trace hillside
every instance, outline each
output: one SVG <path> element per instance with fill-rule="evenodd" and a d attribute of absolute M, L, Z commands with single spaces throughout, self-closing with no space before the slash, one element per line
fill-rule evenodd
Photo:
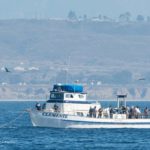
<path fill-rule="evenodd" d="M 41 84 L 47 85 L 59 82 L 72 82 L 78 79 L 80 82 L 89 84 L 93 81 L 95 85 L 98 82 L 103 85 L 120 85 L 126 86 L 127 85 L 149 85 L 150 79 L 149 75 L 150 59 L 150 22 L 131 22 L 127 23 L 119 22 L 105 22 L 85 20 L 83 21 L 53 20 L 0 20 L 0 63 L 1 68 L 6 66 L 11 70 L 11 74 L 7 74 L 1 70 L 0 75 L 0 80 L 1 84 L 14 85 L 19 85 L 24 83 L 27 85 L 36 85 Z M 24 68 L 24 71 L 17 71 L 13 69 L 18 66 Z M 141 77 L 145 77 L 146 81 L 140 82 L 136 80 Z M 30 70 L 29 67 L 36 67 L 40 70 Z M 43 95 L 46 93 L 42 90 Z"/>
<path fill-rule="evenodd" d="M 95 64 L 96 64 L 102 60 L 107 59 L 124 60 L 124 61 L 128 60 L 132 62 L 137 60 L 142 61 L 148 60 L 150 40 L 150 23 L 130 23 L 126 24 L 113 22 L 106 22 L 78 21 L 74 22 L 62 20 L 63 21 L 57 20 L 7 20 L 5 21 L 0 21 L 0 50 L 3 55 L 0 56 L 2 60 L 2 58 L 20 59 L 36 60 L 34 61 L 43 60 L 56 60 L 57 57 L 61 60 L 65 60 L 69 55 L 74 63 L 77 63 L 77 60 L 80 60 L 79 64 L 84 61 L 84 64 L 96 61 Z"/>

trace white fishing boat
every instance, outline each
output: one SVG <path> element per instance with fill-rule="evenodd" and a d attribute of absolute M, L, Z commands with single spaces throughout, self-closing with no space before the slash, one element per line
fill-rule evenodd
<path fill-rule="evenodd" d="M 32 109 L 28 110 L 33 126 L 38 127 L 43 127 L 66 128 L 150 128 L 150 119 L 148 113 L 148 109 L 143 114 L 138 108 L 134 107 L 130 108 L 130 109 L 126 107 L 126 100 L 125 102 L 126 95 L 117 95 L 117 104 L 116 108 L 103 108 L 99 102 L 97 101 L 91 101 L 86 100 L 87 92 L 86 94 L 83 90 L 83 86 L 79 85 L 61 84 L 55 84 L 52 91 L 50 91 L 50 97 L 42 107 L 38 103 L 34 109 Z"/>

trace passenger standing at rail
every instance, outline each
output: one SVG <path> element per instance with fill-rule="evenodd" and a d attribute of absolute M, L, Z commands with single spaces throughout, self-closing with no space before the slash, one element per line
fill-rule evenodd
<path fill-rule="evenodd" d="M 122 113 L 125 114 L 126 114 L 126 108 L 127 107 L 123 106 L 122 106 L 121 110 L 122 108 Z"/>
<path fill-rule="evenodd" d="M 37 102 L 35 106 L 37 110 L 41 110 L 41 104 Z"/>
<path fill-rule="evenodd" d="M 93 111 L 92 107 L 90 107 L 89 112 L 89 117 L 92 117 L 93 113 Z"/>
<path fill-rule="evenodd" d="M 127 105 L 126 109 L 126 113 L 128 119 L 129 117 L 129 115 L 130 109 Z"/>
<path fill-rule="evenodd" d="M 93 110 L 93 117 L 96 118 L 96 111 L 97 113 L 96 109 L 96 105 Z"/>
<path fill-rule="evenodd" d="M 114 117 L 113 116 L 113 109 L 110 105 L 109 112 L 110 110 L 110 118 Z"/>
<path fill-rule="evenodd" d="M 138 119 L 141 114 L 140 108 L 138 107 L 139 106 L 135 107 L 135 112 L 136 110 L 135 114 L 135 118 L 137 118 Z"/>
<path fill-rule="evenodd" d="M 59 107 L 55 104 L 54 105 L 54 112 L 58 112 L 59 110 L 58 111 Z"/>
<path fill-rule="evenodd" d="M 145 118 L 148 118 L 149 112 L 148 108 L 146 107 L 144 110 L 144 114 Z"/>
<path fill-rule="evenodd" d="M 43 103 L 42 108 L 42 110 L 46 109 L 46 103 Z"/>
<path fill-rule="evenodd" d="M 103 109 L 101 108 L 99 108 L 98 113 L 98 118 L 101 118 L 102 116 Z"/>
<path fill-rule="evenodd" d="M 134 107 L 132 106 L 129 111 L 129 117 L 130 119 L 134 117 Z"/>

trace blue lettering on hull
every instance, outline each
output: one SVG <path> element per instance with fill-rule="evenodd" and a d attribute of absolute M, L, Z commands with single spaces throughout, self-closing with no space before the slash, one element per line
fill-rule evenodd
<path fill-rule="evenodd" d="M 67 115 L 65 114 L 56 113 L 48 112 L 43 112 L 42 115 L 45 116 L 53 117 L 60 118 L 67 118 Z"/>

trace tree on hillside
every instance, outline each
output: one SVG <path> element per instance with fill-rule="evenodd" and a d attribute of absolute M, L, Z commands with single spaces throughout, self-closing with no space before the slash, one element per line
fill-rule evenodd
<path fill-rule="evenodd" d="M 103 21 L 108 21 L 106 22 L 110 21 L 108 22 L 112 21 L 112 19 L 106 16 L 103 16 Z"/>
<path fill-rule="evenodd" d="M 147 16 L 147 22 L 150 22 L 150 16 Z"/>
<path fill-rule="evenodd" d="M 102 15 L 100 13 L 98 16 L 99 20 L 102 20 Z"/>
<path fill-rule="evenodd" d="M 75 12 L 74 11 L 70 11 L 68 14 L 68 19 L 71 20 L 77 20 L 77 17 Z"/>
<path fill-rule="evenodd" d="M 87 20 L 87 15 L 85 13 L 83 16 L 83 20 Z"/>
<path fill-rule="evenodd" d="M 125 12 L 127 13 L 120 14 L 119 19 L 120 22 L 129 22 L 131 19 L 131 13 L 129 12 Z"/>
<path fill-rule="evenodd" d="M 126 12 L 125 14 L 127 22 L 128 21 L 130 21 L 131 17 L 131 13 L 130 12 Z"/>
<path fill-rule="evenodd" d="M 143 22 L 144 20 L 144 16 L 140 15 L 138 15 L 136 19 L 138 22 Z"/>

